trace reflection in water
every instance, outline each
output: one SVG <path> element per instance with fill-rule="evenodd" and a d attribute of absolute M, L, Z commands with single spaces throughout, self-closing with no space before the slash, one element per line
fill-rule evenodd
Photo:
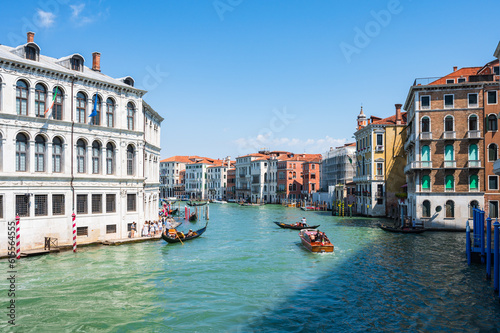
<path fill-rule="evenodd" d="M 83 247 L 76 255 L 70 252 L 21 260 L 18 266 L 18 328 L 24 332 L 56 331 L 107 332 L 264 332 L 410 331 L 474 331 L 499 329 L 500 306 L 492 292 L 491 284 L 484 280 L 484 266 L 466 266 L 464 254 L 464 235 L 460 233 L 440 233 L 430 232 L 419 235 L 405 235 L 386 233 L 378 228 L 379 219 L 341 219 L 332 217 L 328 212 L 304 212 L 297 209 L 270 206 L 258 207 L 243 207 L 230 204 L 210 206 L 211 218 L 206 234 L 186 244 L 167 244 L 162 241 L 112 247 Z M 297 222 L 304 215 L 310 224 L 319 224 L 336 246 L 333 254 L 311 254 L 301 246 L 297 231 L 278 228 L 272 221 Z M 188 222 L 182 228 L 188 230 L 193 225 Z M 0 265 L 6 271 L 7 264 L 4 260 Z"/>

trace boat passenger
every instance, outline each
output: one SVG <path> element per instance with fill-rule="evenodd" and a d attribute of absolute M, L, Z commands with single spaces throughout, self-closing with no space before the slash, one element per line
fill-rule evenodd
<path fill-rule="evenodd" d="M 193 233 L 192 229 L 189 229 L 189 231 L 186 236 L 186 237 L 190 237 L 194 235 L 194 231 Z"/>

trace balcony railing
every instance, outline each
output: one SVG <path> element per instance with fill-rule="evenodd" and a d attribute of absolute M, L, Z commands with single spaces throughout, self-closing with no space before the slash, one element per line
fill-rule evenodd
<path fill-rule="evenodd" d="M 375 149 L 376 152 L 383 152 L 384 150 L 384 146 L 382 145 L 378 145 L 380 146 L 376 146 Z"/>
<path fill-rule="evenodd" d="M 424 169 L 428 169 L 432 168 L 432 161 L 413 161 L 411 162 L 405 166 L 404 171 L 406 173 L 410 172 L 411 170 Z"/>
<path fill-rule="evenodd" d="M 468 163 L 468 168 L 481 168 L 481 160 L 469 160 Z"/>
<path fill-rule="evenodd" d="M 367 181 L 371 180 L 371 175 L 365 175 L 361 176 L 353 177 L 353 180 L 354 182 Z"/>
<path fill-rule="evenodd" d="M 472 130 L 467 132 L 467 137 L 470 139 L 477 139 L 481 137 L 481 132 L 478 130 Z"/>
<path fill-rule="evenodd" d="M 376 180 L 384 180 L 384 176 L 382 175 L 375 175 L 374 178 Z"/>
<path fill-rule="evenodd" d="M 407 150 L 413 143 L 414 145 L 415 139 L 415 133 L 411 133 L 408 137 L 404 145 L 404 149 Z"/>
<path fill-rule="evenodd" d="M 420 140 L 432 140 L 432 132 L 423 132 L 421 133 L 420 134 Z"/>
<path fill-rule="evenodd" d="M 242 178 L 246 177 L 246 175 L 244 174 L 239 174 L 239 177 Z"/>
<path fill-rule="evenodd" d="M 444 168 L 456 168 L 456 161 L 444 161 Z"/>
<path fill-rule="evenodd" d="M 456 132 L 454 131 L 446 131 L 444 132 L 443 133 L 443 139 L 455 139 L 456 137 Z"/>

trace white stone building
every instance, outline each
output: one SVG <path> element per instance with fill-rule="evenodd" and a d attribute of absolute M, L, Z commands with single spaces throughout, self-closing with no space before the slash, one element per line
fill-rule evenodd
<path fill-rule="evenodd" d="M 220 164 L 218 163 L 207 168 L 207 177 L 208 185 L 207 198 L 211 200 L 226 200 L 227 176 L 227 171 L 231 164 L 230 160 L 228 157 L 224 162 Z"/>
<path fill-rule="evenodd" d="M 93 53 L 92 68 L 86 67 L 84 56 L 75 54 L 57 59 L 42 55 L 32 33 L 28 33 L 28 43 L 16 47 L 0 46 L 0 234 L 7 235 L 7 221 L 14 221 L 16 214 L 20 216 L 21 250 L 44 247 L 44 237 L 58 238 L 59 245 L 72 244 L 72 214 L 76 213 L 77 243 L 85 243 L 128 237 L 130 224 L 135 221 L 141 226 L 143 221 L 157 218 L 159 179 L 160 126 L 163 119 L 141 99 L 146 91 L 135 88 L 133 78 L 114 79 L 100 72 L 100 53 Z M 0 241 L 0 253 L 5 253 L 8 239 L 4 236 Z"/>

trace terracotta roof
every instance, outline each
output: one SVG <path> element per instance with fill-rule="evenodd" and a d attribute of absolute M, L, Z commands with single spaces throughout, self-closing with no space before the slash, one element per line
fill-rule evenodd
<path fill-rule="evenodd" d="M 396 125 L 396 115 L 394 115 L 389 117 L 373 122 L 373 124 L 380 125 Z M 405 112 L 401 112 L 402 120 L 401 125 L 405 125 L 407 120 L 407 113 Z"/>
<path fill-rule="evenodd" d="M 237 157 L 238 160 L 238 158 L 251 157 L 263 157 L 268 156 L 263 154 L 257 153 L 252 153 L 254 154 L 249 154 L 242 156 Z"/>
<path fill-rule="evenodd" d="M 468 77 L 472 75 L 477 75 L 478 71 L 482 69 L 482 67 L 465 67 L 457 70 L 451 73 L 432 82 L 428 85 L 435 85 L 446 84 L 446 80 L 449 79 L 455 79 L 459 78 L 464 77 L 468 82 Z M 455 81 L 457 84 L 456 79 Z"/>
<path fill-rule="evenodd" d="M 198 156 L 194 155 L 196 156 L 173 156 L 160 161 L 161 163 L 164 162 L 175 162 L 186 163 L 190 163 L 194 161 L 196 159 L 203 158 Z"/>

